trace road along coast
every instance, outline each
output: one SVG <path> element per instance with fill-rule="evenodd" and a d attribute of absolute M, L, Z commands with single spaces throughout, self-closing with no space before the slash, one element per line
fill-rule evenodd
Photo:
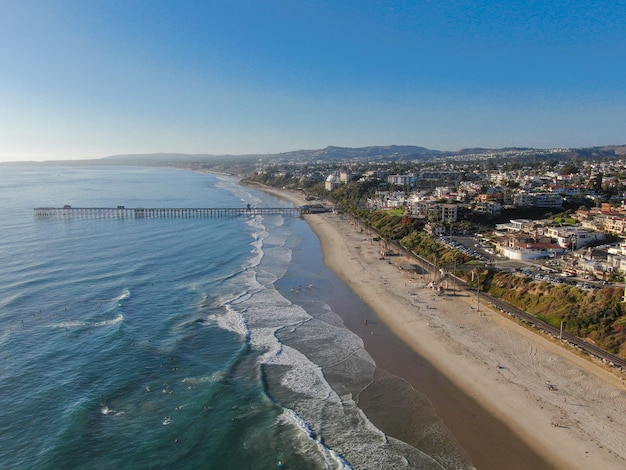
<path fill-rule="evenodd" d="M 570 469 L 626 469 L 626 390 L 620 378 L 588 360 L 523 327 L 483 305 L 477 311 L 476 296 L 459 290 L 438 295 L 428 287 L 430 276 L 409 274 L 400 267 L 411 261 L 400 257 L 381 258 L 378 243 L 354 223 L 338 214 L 326 213 L 304 216 L 320 240 L 325 263 L 376 312 L 378 319 L 368 319 L 367 325 L 346 320 L 348 326 L 363 337 L 366 348 L 380 367 L 408 381 L 415 388 L 429 397 L 436 411 L 479 469 L 532 469 L 547 468 Z M 383 431 L 400 436 L 407 420 L 400 409 L 396 418 L 376 416 L 375 408 L 364 393 L 362 407 L 375 424 L 384 422 Z M 269 192 L 287 198 L 300 206 L 305 203 L 298 193 L 265 189 Z M 394 336 L 383 334 L 387 327 Z M 380 335 L 384 340 L 373 340 Z"/>

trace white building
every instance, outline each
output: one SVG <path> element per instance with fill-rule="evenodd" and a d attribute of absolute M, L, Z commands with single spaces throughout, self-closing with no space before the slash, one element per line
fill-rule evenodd
<path fill-rule="evenodd" d="M 387 181 L 389 184 L 403 186 L 414 186 L 417 180 L 417 176 L 411 173 L 403 175 L 390 175 L 387 177 Z"/>
<path fill-rule="evenodd" d="M 580 248 L 588 246 L 598 241 L 605 240 L 606 236 L 603 232 L 599 232 L 583 228 L 572 226 L 574 227 L 546 227 L 545 231 L 545 235 L 555 240 L 561 247 L 572 250 L 576 250 Z"/>
<path fill-rule="evenodd" d="M 536 247 L 530 248 L 525 248 L 517 246 L 510 247 L 508 246 L 502 246 L 504 247 L 499 247 L 498 252 L 507 259 L 524 261 L 552 257 L 558 252 L 562 252 L 562 250 L 556 250 L 548 248 L 540 248 Z"/>
<path fill-rule="evenodd" d="M 356 175 L 348 172 L 342 171 L 339 175 L 339 181 L 344 184 L 355 179 L 356 179 Z"/>
<path fill-rule="evenodd" d="M 335 190 L 336 189 L 341 186 L 341 183 L 338 176 L 333 174 L 331 174 L 326 178 L 325 185 L 325 189 L 329 191 Z"/>
<path fill-rule="evenodd" d="M 554 193 L 537 193 L 521 192 L 513 195 L 513 202 L 518 207 L 528 207 L 551 208 L 559 209 L 563 207 L 563 198 L 560 194 Z"/>
<path fill-rule="evenodd" d="M 474 213 L 490 216 L 494 216 L 500 213 L 502 209 L 501 203 L 494 201 L 489 200 L 487 201 L 481 201 L 477 202 L 474 208 Z"/>
<path fill-rule="evenodd" d="M 561 195 L 554 193 L 534 193 L 535 203 L 535 207 L 546 208 L 550 208 L 561 209 L 563 206 L 563 198 Z"/>

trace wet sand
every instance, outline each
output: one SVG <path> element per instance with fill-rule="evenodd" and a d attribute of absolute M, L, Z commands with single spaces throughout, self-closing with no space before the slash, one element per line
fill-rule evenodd
<path fill-rule="evenodd" d="M 556 468 L 522 440 L 504 423 L 493 416 L 471 397 L 449 380 L 430 363 L 396 336 L 378 317 L 365 319 L 358 307 L 345 304 L 348 297 L 339 295 L 329 303 L 334 311 L 340 314 L 346 326 L 362 338 L 366 349 L 375 361 L 378 368 L 404 380 L 428 399 L 438 415 L 468 455 L 471 462 L 477 469 L 541 469 Z M 390 378 L 380 374 L 370 388 L 359 396 L 359 405 L 373 423 L 387 434 L 414 445 L 414 437 L 412 433 L 411 418 L 423 419 L 424 413 L 411 413 L 411 397 L 397 396 L 390 400 L 385 394 L 392 390 L 402 390 L 402 387 L 391 384 Z M 393 409 L 381 409 L 381 402 L 386 407 L 395 402 Z"/>

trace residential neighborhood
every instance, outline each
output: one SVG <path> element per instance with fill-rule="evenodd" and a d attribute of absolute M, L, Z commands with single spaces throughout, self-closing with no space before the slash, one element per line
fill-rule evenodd
<path fill-rule="evenodd" d="M 625 147 L 616 147 L 611 149 L 592 149 L 590 157 L 572 149 L 513 149 L 467 152 L 427 159 L 388 158 L 313 160 L 270 161 L 257 167 L 251 179 L 303 190 L 308 194 L 340 202 L 348 190 L 354 193 L 349 199 L 354 209 L 370 211 L 400 211 L 404 219 L 434 237 L 481 232 L 483 255 L 497 259 L 558 265 L 568 274 L 591 275 L 599 279 L 621 281 L 626 269 L 626 246 L 620 237 L 626 235 L 626 206 L 624 202 L 626 174 Z"/>

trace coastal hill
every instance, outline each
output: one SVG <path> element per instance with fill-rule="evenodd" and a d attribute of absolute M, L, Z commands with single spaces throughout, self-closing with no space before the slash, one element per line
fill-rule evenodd
<path fill-rule="evenodd" d="M 189 158 L 196 159 L 231 158 L 260 158 L 264 157 L 285 158 L 315 158 L 324 160 L 331 159 L 343 159 L 353 157 L 388 157 L 399 156 L 403 157 L 415 155 L 438 155 L 443 153 L 437 150 L 431 150 L 424 147 L 400 145 L 390 145 L 388 146 L 373 146 L 353 148 L 347 147 L 329 146 L 323 149 L 299 150 L 270 154 L 256 154 L 234 155 L 228 154 L 224 155 L 202 154 L 163 153 L 116 155 L 103 158 L 103 160 L 117 161 L 131 159 L 163 160 L 174 159 L 184 160 Z"/>
<path fill-rule="evenodd" d="M 41 164 L 70 165 L 120 165 L 197 167 L 241 175 L 254 170 L 258 164 L 278 163 L 289 164 L 324 163 L 353 161 L 374 162 L 399 161 L 413 162 L 434 161 L 442 159 L 450 159 L 467 161 L 491 159 L 531 158 L 542 159 L 564 160 L 594 158 L 613 158 L 626 155 L 626 145 L 612 145 L 583 148 L 538 149 L 526 147 L 480 148 L 465 148 L 453 151 L 429 149 L 425 147 L 410 145 L 388 145 L 384 146 L 349 147 L 330 146 L 320 149 L 306 149 L 277 153 L 235 155 L 231 154 L 207 154 L 169 153 L 122 154 L 93 159 L 63 160 L 41 162 Z M 39 162 L 14 162 L 12 163 L 35 164 Z"/>
<path fill-rule="evenodd" d="M 385 146 L 350 147 L 328 146 L 322 149 L 305 149 L 286 152 L 266 154 L 222 155 L 207 154 L 161 153 L 115 155 L 85 162 L 104 164 L 128 164 L 151 165 L 198 163 L 226 165 L 230 164 L 239 165 L 246 163 L 271 162 L 291 163 L 314 162 L 327 162 L 353 160 L 382 161 L 417 161 L 434 160 L 448 157 L 485 158 L 509 158 L 521 155 L 558 159 L 595 158 L 612 158 L 626 155 L 626 145 L 619 145 L 579 148 L 538 149 L 526 147 L 482 148 L 467 148 L 451 151 L 438 150 L 412 145 L 389 145 Z"/>
<path fill-rule="evenodd" d="M 114 166 L 125 165 L 148 166 L 166 166 L 208 170 L 244 176 L 254 171 L 259 164 L 295 164 L 340 162 L 361 160 L 369 162 L 392 161 L 424 161 L 442 156 L 450 153 L 417 146 L 405 145 L 389 145 L 387 146 L 372 146 L 355 148 L 331 146 L 322 149 L 300 150 L 269 154 L 222 155 L 208 154 L 165 153 L 129 154 L 114 155 L 96 159 L 63 160 L 40 162 L 17 162 L 18 164 L 89 165 L 107 165 Z"/>
<path fill-rule="evenodd" d="M 372 161 L 379 160 L 422 160 L 444 155 L 442 151 L 428 149 L 424 147 L 400 145 L 391 145 L 387 146 L 372 146 L 355 148 L 331 146 L 321 149 L 299 150 L 270 154 L 220 155 L 204 154 L 161 153 L 116 155 L 103 158 L 97 161 L 101 164 L 132 164 L 149 165 L 154 164 L 159 165 L 166 164 L 199 163 L 225 165 L 229 164 L 240 165 L 246 162 L 255 164 L 260 161 L 267 163 L 272 162 L 294 163 L 307 161 L 324 162 L 365 159 Z"/>
<path fill-rule="evenodd" d="M 353 148 L 349 147 L 329 146 L 322 149 L 302 150 L 270 154 L 224 155 L 168 153 L 114 155 L 97 160 L 81 161 L 86 164 L 111 165 L 168 166 L 208 170 L 245 176 L 255 171 L 259 165 L 275 164 L 296 165 L 326 164 L 354 162 L 366 163 L 404 162 L 408 163 L 435 162 L 453 159 L 456 163 L 488 160 L 496 163 L 519 159 L 526 161 L 574 161 L 584 159 L 612 159 L 626 154 L 626 145 L 596 147 L 573 149 L 569 148 L 543 149 L 508 147 L 496 149 L 478 148 L 470 148 L 453 151 L 444 151 L 409 145 L 390 145 L 386 146 L 372 146 Z"/>

